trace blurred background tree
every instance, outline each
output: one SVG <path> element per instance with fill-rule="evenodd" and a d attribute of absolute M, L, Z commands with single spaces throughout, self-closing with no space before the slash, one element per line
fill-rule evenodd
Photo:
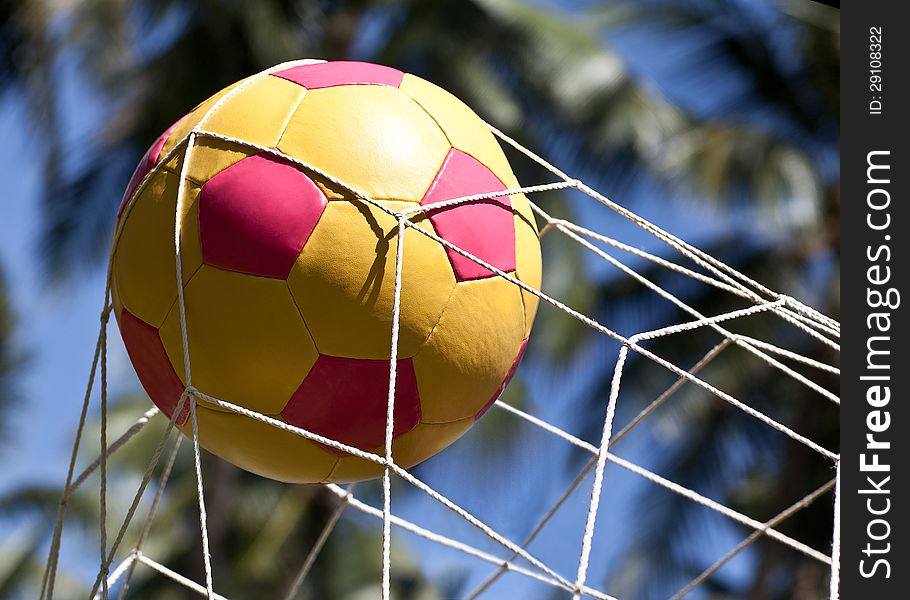
<path fill-rule="evenodd" d="M 499 0 L 274 0 L 251 2 L 203 0 L 81 0 L 70 2 L 4 0 L 0 5 L 0 79 L 4 92 L 25 99 L 34 133 L 44 141 L 41 252 L 49 286 L 69 285 L 77 272 L 98 268 L 105 255 L 121 190 L 148 143 L 184 112 L 217 89 L 272 64 L 301 57 L 370 60 L 413 72 L 454 92 L 496 127 L 613 198 L 764 283 L 837 317 L 838 168 L 838 11 L 807 0 L 760 2 L 718 0 L 575 2 Z M 759 519 L 769 518 L 831 476 L 830 470 L 789 439 L 782 440 L 734 409 L 687 387 L 642 430 L 640 463 Z M 318 488 L 272 486 L 207 456 L 207 485 L 220 500 L 209 509 L 220 592 L 241 597 L 265 597 L 264 589 L 284 589 L 332 508 Z M 667 598 L 721 554 L 690 544 L 694 530 L 732 531 L 688 502 L 635 488 L 641 528 L 591 583 L 625 598 Z M 686 316 L 641 287 L 593 265 L 581 248 L 554 234 L 545 238 L 545 290 L 625 334 L 662 326 Z M 557 382 L 583 365 L 596 365 L 574 402 L 576 414 L 597 416 L 572 424 L 584 439 L 597 440 L 617 348 L 570 321 L 542 309 L 522 375 Z M 829 448 L 837 446 L 837 409 L 761 363 L 725 351 L 705 377 Z M 753 568 L 746 574 L 711 578 L 698 597 L 823 598 L 826 570 L 775 541 L 761 540 L 748 553 Z M 313 598 L 353 598 L 369 592 L 379 575 L 376 529 L 353 520 L 334 535 L 305 591 Z M 178 477 L 164 504 L 169 537 L 149 540 L 166 564 L 199 580 L 201 569 L 190 478 Z M 399 597 L 457 597 L 469 592 L 468 576 L 430 581 L 402 547 Z M 673 380 L 633 357 L 624 385 L 626 420 Z M 644 274 L 708 315 L 734 307 L 714 290 L 636 264 Z M 617 222 L 606 209 L 588 209 L 573 194 L 551 193 L 536 198 L 548 212 L 604 232 Z M 830 503 L 820 502 L 788 522 L 783 531 L 825 551 L 830 538 Z M 0 593 L 27 593 L 43 563 L 44 530 L 19 555 L 23 567 L 0 572 Z M 700 333 L 653 344 L 653 351 L 687 368 L 718 340 L 716 334 Z M 25 486 L 9 493 L 0 506 L 13 514 L 51 509 L 58 491 Z M 93 107 L 61 105 L 60 72 L 73 72 L 91 89 Z M 509 438 L 510 421 L 497 419 L 494 412 L 477 427 L 506 467 L 513 454 L 495 438 Z M 761 336 L 828 363 L 837 359 L 782 328 Z M 588 457 L 569 453 L 560 462 L 548 497 L 558 495 Z M 175 597 L 162 578 L 143 577 L 132 588 L 137 597 Z M 101 113 L 101 128 L 76 137 L 67 125 L 77 111 Z M 151 448 L 140 444 L 120 457 L 126 470 L 141 473 Z M 519 179 L 533 183 L 546 178 L 540 169 L 514 160 Z M 73 512 L 87 532 L 96 529 L 90 500 Z M 534 404 L 534 392 L 517 381 L 508 401 Z M 134 414 L 143 399 L 125 398 L 116 406 L 121 415 Z M 537 518 L 529 514 L 516 529 L 525 535 Z M 706 215 L 713 225 L 686 229 Z M 668 248 L 646 248 L 669 257 Z M 492 460 L 475 451 L 473 461 Z"/>
<path fill-rule="evenodd" d="M 16 369 L 22 362 L 22 357 L 18 355 L 13 343 L 14 316 L 7 297 L 6 280 L 0 272 L 0 435 L 4 434 L 3 425 L 3 415 L 9 408 L 16 398 L 14 374 Z"/>

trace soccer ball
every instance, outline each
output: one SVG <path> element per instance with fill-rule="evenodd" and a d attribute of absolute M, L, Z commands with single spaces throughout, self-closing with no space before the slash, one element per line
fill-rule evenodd
<path fill-rule="evenodd" d="M 369 63 L 302 61 L 279 66 L 236 83 L 203 102 L 159 137 L 137 167 L 122 199 L 112 251 L 112 302 L 123 340 L 142 384 L 155 404 L 170 417 L 187 383 L 177 284 L 183 287 L 191 384 L 201 392 L 363 450 L 384 455 L 397 244 L 397 218 L 363 200 L 364 196 L 394 211 L 462 196 L 501 191 L 519 186 L 501 149 L 483 122 L 453 95 L 416 76 Z M 407 468 L 435 454 L 463 435 L 504 390 L 523 353 L 537 307 L 537 297 L 416 230 L 407 227 L 404 238 L 393 452 L 395 463 Z M 201 400 L 197 403 L 199 442 L 211 452 L 253 473 L 287 482 L 343 482 L 380 476 L 381 465 Z M 540 250 L 535 220 L 525 196 L 517 194 L 435 209 L 410 217 L 415 224 L 537 289 L 541 283 Z M 184 433 L 192 434 L 187 403 L 175 421 Z M 179 239 L 181 275 L 177 274 L 175 238 Z"/>

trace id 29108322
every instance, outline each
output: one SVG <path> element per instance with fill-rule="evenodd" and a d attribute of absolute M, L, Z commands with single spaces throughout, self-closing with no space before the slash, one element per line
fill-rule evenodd
<path fill-rule="evenodd" d="M 883 44 L 883 28 L 880 26 L 870 26 L 869 31 L 869 89 L 870 93 L 869 112 L 870 115 L 881 115 L 883 107 L 883 73 L 882 68 Z"/>

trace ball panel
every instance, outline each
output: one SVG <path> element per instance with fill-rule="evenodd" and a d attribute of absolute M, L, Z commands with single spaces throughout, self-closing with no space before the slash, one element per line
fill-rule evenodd
<path fill-rule="evenodd" d="M 317 444 L 293 433 L 287 432 L 265 423 L 236 413 L 213 410 L 203 400 L 197 403 L 197 419 L 200 443 L 209 451 L 239 467 L 258 475 L 289 483 L 320 483 L 329 475 L 338 458 L 326 452 Z M 181 429 L 187 436 L 192 436 L 192 425 L 188 421 Z"/>
<path fill-rule="evenodd" d="M 200 187 L 187 181 L 182 207 L 183 215 L 181 222 L 181 254 L 183 278 L 182 278 L 185 286 L 203 264 L 200 234 L 199 207 Z"/>
<path fill-rule="evenodd" d="M 162 133 L 153 143 L 143 156 L 133 173 L 123 194 L 117 215 L 118 222 L 125 208 L 127 203 L 144 178 L 158 162 L 161 157 L 161 151 L 166 140 L 177 126 L 181 122 L 178 120 Z"/>
<path fill-rule="evenodd" d="M 157 329 L 124 309 L 117 314 L 121 335 L 131 361 L 144 388 L 153 402 L 170 418 L 177 406 L 185 387 L 184 383 L 172 367 L 163 346 Z M 178 425 L 186 422 L 190 407 L 186 403 L 177 418 Z"/>
<path fill-rule="evenodd" d="M 463 419 L 455 422 L 433 424 L 429 423 L 422 423 L 393 442 L 393 458 L 395 462 L 404 468 L 409 468 L 436 454 L 450 445 L 468 431 L 473 423 L 473 419 Z"/>
<path fill-rule="evenodd" d="M 434 424 L 420 423 L 411 430 L 393 441 L 393 460 L 403 468 L 410 468 L 443 450 L 463 435 L 474 422 L 473 417 L 453 422 Z M 353 456 L 347 456 L 339 459 L 328 480 L 337 483 L 345 483 L 365 480 L 382 476 L 384 469 L 380 464 Z M 374 454 L 385 456 L 384 445 L 371 449 Z"/>
<path fill-rule="evenodd" d="M 129 311 L 154 327 L 160 327 L 177 297 L 176 284 L 177 280 L 174 242 L 176 199 L 179 178 L 166 171 L 158 171 L 127 212 L 114 250 L 113 276 L 117 283 L 120 300 Z M 185 282 L 201 265 L 201 256 L 198 250 L 198 242 L 191 230 L 182 235 L 182 265 Z M 183 221 L 192 221 L 185 216 L 193 210 L 193 200 L 182 205 Z M 194 198 L 199 189 L 189 188 L 186 195 Z"/>
<path fill-rule="evenodd" d="M 306 90 L 291 82 L 274 77 L 264 76 L 252 81 L 244 87 L 238 90 L 209 116 L 202 125 L 202 130 L 221 134 L 241 139 L 253 144 L 268 147 L 275 147 L 293 113 L 306 94 Z M 201 106 L 196 112 L 204 114 Z"/>
<path fill-rule="evenodd" d="M 426 343 L 413 358 L 421 401 L 422 423 L 449 422 L 473 416 L 494 396 L 512 365 L 524 337 L 524 322 L 519 288 L 505 279 L 494 278 L 458 283 L 438 324 Z"/>
<path fill-rule="evenodd" d="M 492 170 L 501 181 L 508 181 L 513 178 L 512 170 L 499 144 L 484 122 L 465 104 L 453 95 L 439 87 L 423 79 L 411 74 L 406 74 L 401 81 L 400 89 L 416 101 L 438 124 L 445 133 L 452 146 L 472 156 Z"/>
<path fill-rule="evenodd" d="M 124 311 L 118 288 L 118 283 L 115 277 L 112 277 L 110 281 L 111 304 L 112 312 L 119 325 L 120 312 Z"/>
<path fill-rule="evenodd" d="M 281 414 L 287 422 L 337 441 L 365 450 L 384 443 L 385 437 L 389 380 L 389 360 L 367 360 L 321 355 Z M 393 435 L 398 436 L 411 430 L 420 420 L 420 402 L 411 358 L 397 361 Z M 345 452 L 327 446 L 325 450 L 340 456 L 348 456 Z"/>
<path fill-rule="evenodd" d="M 515 211 L 516 255 L 516 277 L 524 283 L 537 290 L 541 289 L 542 262 L 539 235 L 535 217 L 529 205 L 528 200 L 522 193 L 511 196 L 513 207 Z M 536 295 L 521 289 L 525 315 L 525 337 L 529 336 L 540 300 Z M 520 187 L 517 180 L 513 180 L 509 187 L 514 188 Z"/>
<path fill-rule="evenodd" d="M 318 353 L 284 281 L 231 272 L 204 265 L 185 287 L 185 306 L 193 385 L 204 393 L 266 414 L 277 414 L 282 410 L 318 357 Z M 160 331 L 164 346 L 177 373 L 184 378 L 183 351 L 179 307 L 176 303 L 169 313 Z"/>
<path fill-rule="evenodd" d="M 217 174 L 242 160 L 257 153 L 257 151 L 240 145 L 213 138 L 198 138 L 193 147 L 185 173 L 187 180 L 198 186 L 203 185 Z M 179 177 L 182 172 L 184 152 L 180 151 L 161 167 Z"/>
<path fill-rule="evenodd" d="M 448 141 L 434 121 L 412 100 L 393 87 L 360 85 L 326 88 L 308 92 L 290 121 L 278 144 L 280 150 L 326 172 L 374 199 L 391 199 L 417 202 L 423 196 L 450 147 Z"/>
<path fill-rule="evenodd" d="M 239 86 L 243 85 L 250 79 L 249 77 L 236 82 L 228 86 L 205 100 L 192 109 L 189 113 L 182 118 L 163 144 L 161 153 L 163 157 L 190 133 L 209 109 L 224 96 Z"/>
<path fill-rule="evenodd" d="M 326 482 L 339 483 L 350 483 L 362 481 L 383 476 L 384 469 L 381 465 L 375 462 L 352 456 L 337 458 L 332 470 L 326 479 Z M 384 457 L 384 449 L 375 449 L 373 453 Z"/>
<path fill-rule="evenodd" d="M 428 211 L 429 218 L 440 236 L 460 248 L 506 272 L 515 270 L 515 228 L 510 199 L 504 195 L 485 200 L 480 200 Z M 465 196 L 505 190 L 503 183 L 487 168 L 471 156 L 453 148 L 448 155 L 421 203 L 425 205 Z M 478 279 L 496 275 L 492 271 L 448 248 L 446 251 L 458 281 Z"/>
<path fill-rule="evenodd" d="M 386 359 L 390 357 L 391 327 L 397 245 L 397 220 L 385 212 L 362 202 L 330 201 L 288 277 L 288 285 L 309 327 L 316 345 L 323 354 L 366 359 Z M 399 357 L 413 356 L 428 337 L 439 318 L 455 284 L 455 279 L 443 248 L 436 242 L 416 231 L 406 231 L 403 261 L 399 347 Z M 414 219 L 424 227 L 429 221 Z"/>
<path fill-rule="evenodd" d="M 334 61 L 329 62 L 295 66 L 291 68 L 273 73 L 274 77 L 285 79 L 311 90 L 342 85 L 385 85 L 398 88 L 403 76 L 402 72 L 386 66 L 369 63 L 350 61 Z"/>
<path fill-rule="evenodd" d="M 327 201 L 321 191 L 304 173 L 285 161 L 266 155 L 256 155 L 244 159 L 217 174 L 202 187 L 199 202 L 199 217 L 203 257 L 206 263 L 224 269 L 256 275 L 284 279 L 319 220 Z"/>
<path fill-rule="evenodd" d="M 500 385 L 488 401 L 477 413 L 474 417 L 475 420 L 478 419 L 489 410 L 502 394 L 506 387 L 513 377 L 525 352 L 527 345 L 527 339 L 525 339 L 520 346 L 517 354 L 508 372 Z"/>

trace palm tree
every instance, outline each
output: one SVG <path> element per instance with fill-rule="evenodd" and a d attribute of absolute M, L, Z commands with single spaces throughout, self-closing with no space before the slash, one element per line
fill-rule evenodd
<path fill-rule="evenodd" d="M 459 95 L 495 126 L 614 195 L 633 194 L 643 178 L 668 195 L 717 206 L 734 222 L 755 217 L 789 231 L 782 233 L 745 227 L 710 241 L 712 253 L 779 290 L 799 296 L 799 283 L 836 248 L 837 182 L 828 163 L 836 141 L 838 38 L 829 15 L 802 2 L 788 2 L 770 25 L 750 8 L 734 1 L 585 4 L 578 11 L 559 14 L 515 0 L 349 1 L 326 5 L 315 0 L 233 3 L 144 0 L 137 3 L 75 3 L 62 13 L 40 3 L 9 1 L 2 6 L 0 80 L 27 95 L 36 126 L 47 138 L 44 243 L 48 274 L 60 281 L 77 266 L 95 264 L 105 249 L 119 192 L 147 143 L 190 106 L 226 84 L 279 61 L 306 56 L 365 59 L 388 64 L 422 75 Z M 719 497 L 751 514 L 771 516 L 800 489 L 792 480 L 803 471 L 799 449 L 769 438 L 734 414 L 688 391 L 673 404 L 698 408 L 670 413 L 692 434 L 660 452 L 676 460 L 655 462 L 670 478 L 689 486 L 717 488 Z M 711 65 L 721 77 L 734 76 L 749 83 L 702 113 L 668 90 L 658 91 L 605 42 L 635 28 L 644 44 L 676 31 L 707 41 L 696 56 L 682 54 L 671 67 L 696 82 L 699 70 Z M 683 317 L 656 304 L 650 295 L 612 280 L 588 279 L 579 247 L 549 235 L 549 272 L 569 275 L 549 280 L 549 290 L 579 309 L 622 324 L 634 311 L 643 329 Z M 665 552 L 668 532 L 681 541 L 693 523 L 685 505 L 666 505 L 649 518 L 649 535 L 628 552 L 629 559 L 660 563 L 662 576 L 629 584 L 632 597 L 657 597 L 701 569 L 702 555 Z M 794 417 L 808 437 L 833 443 L 836 427 L 830 407 L 817 407 L 766 370 L 754 369 L 741 378 L 742 364 L 725 358 L 714 366 L 720 386 L 743 398 L 771 388 L 776 392 L 753 400 L 773 407 L 780 397 L 806 409 Z M 84 146 L 77 169 L 70 166 L 53 77 L 62 64 L 77 68 L 111 116 Z M 531 352 L 546 356 L 554 376 L 586 347 L 584 329 L 543 314 Z M 785 597 L 785 591 L 767 589 L 772 572 L 795 578 L 804 564 L 778 552 L 774 542 L 762 542 L 756 580 L 732 587 L 750 588 L 754 597 Z M 783 471 L 756 467 L 749 477 L 729 472 L 706 459 L 732 442 L 744 455 L 777 455 Z M 668 281 L 670 289 L 709 315 L 730 308 L 715 294 Z M 656 385 L 652 370 L 633 360 L 625 386 L 643 400 Z M 659 344 L 655 350 L 684 365 L 709 341 L 698 334 L 684 344 Z M 256 496 L 258 482 L 212 465 L 210 471 L 238 494 Z M 583 220 L 568 196 L 552 192 L 539 200 L 551 214 Z M 807 513 L 792 525 L 795 537 L 822 540 L 825 518 Z M 252 540 L 225 508 L 230 551 L 232 561 Z M 588 408 L 600 411 L 613 366 L 605 364 Z M 827 292 L 813 300 L 836 314 L 835 282 L 830 274 L 817 286 Z M 520 163 L 517 170 L 521 180 L 540 181 L 540 170 Z M 233 582 L 273 580 L 273 570 Z M 304 502 L 317 506 L 311 492 L 292 491 Z M 768 492 L 767 479 L 771 473 L 782 485 Z M 199 553 L 188 546 L 182 559 L 190 563 Z M 791 38 L 774 37 L 777 25 Z"/>

